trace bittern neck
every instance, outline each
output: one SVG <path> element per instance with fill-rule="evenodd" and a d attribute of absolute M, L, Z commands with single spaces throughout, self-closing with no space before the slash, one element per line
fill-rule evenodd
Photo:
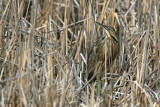
<path fill-rule="evenodd" d="M 117 39 L 113 36 L 111 34 L 111 38 L 117 43 L 119 43 Z"/>

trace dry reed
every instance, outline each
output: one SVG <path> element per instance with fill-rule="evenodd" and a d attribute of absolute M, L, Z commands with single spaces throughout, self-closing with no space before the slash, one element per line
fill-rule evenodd
<path fill-rule="evenodd" d="M 160 31 L 160 0 L 2 0 L 2 6 L 0 14 L 0 94 L 0 106 L 3 107 L 7 106 L 12 107 L 22 106 L 55 107 L 59 106 L 62 107 L 97 107 L 101 106 L 108 107 L 118 106 L 123 107 L 160 107 Z M 100 91 L 98 88 L 96 83 L 91 85 L 87 80 L 88 73 L 87 70 L 87 63 L 89 51 L 92 47 L 99 33 L 99 27 L 95 25 L 95 20 L 106 25 L 111 26 L 118 30 L 120 47 L 120 54 L 114 62 L 113 66 L 109 68 L 111 72 L 106 72 L 102 80 L 104 83 Z"/>

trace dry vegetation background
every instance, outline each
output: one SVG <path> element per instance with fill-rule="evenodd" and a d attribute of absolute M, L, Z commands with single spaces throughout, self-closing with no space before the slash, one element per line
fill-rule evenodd
<path fill-rule="evenodd" d="M 118 106 L 123 107 L 160 107 L 160 35 L 159 31 L 160 15 L 160 0 L 2 0 L 2 9 L 0 15 L 0 107 L 10 106 L 17 107 L 17 106 L 48 107 L 97 107 L 101 106 L 108 107 Z M 97 37 L 100 36 L 98 26 L 95 25 L 95 20 L 106 25 L 114 27 L 117 31 L 119 36 L 120 50 L 119 55 L 106 75 L 103 79 L 102 77 L 103 85 L 98 89 L 96 81 L 95 84 L 88 84 L 87 79 L 87 58 L 89 50 L 93 45 Z"/>

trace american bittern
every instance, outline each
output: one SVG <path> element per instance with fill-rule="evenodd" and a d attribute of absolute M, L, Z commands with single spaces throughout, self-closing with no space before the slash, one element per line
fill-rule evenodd
<path fill-rule="evenodd" d="M 107 26 L 104 25 L 99 23 L 100 22 L 96 22 L 97 24 L 101 26 L 104 31 L 104 35 L 99 38 L 98 38 L 93 47 L 91 50 L 88 60 L 88 66 L 87 68 L 89 72 L 88 80 L 90 80 L 93 75 L 95 72 L 99 72 L 99 70 L 101 75 L 102 73 L 102 72 L 105 67 L 107 64 L 107 68 L 110 67 L 110 66 L 115 59 L 118 54 L 119 50 L 119 45 L 118 36 L 115 30 L 114 29 L 114 28 Z M 107 61 L 106 65 L 105 63 L 105 60 Z M 106 55 L 106 59 L 105 59 L 105 55 Z"/>

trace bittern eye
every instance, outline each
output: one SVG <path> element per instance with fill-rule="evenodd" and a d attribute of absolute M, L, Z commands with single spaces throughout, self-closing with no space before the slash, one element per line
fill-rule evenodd
<path fill-rule="evenodd" d="M 109 27 L 108 26 L 108 30 L 111 32 L 115 32 L 115 30 L 113 28 Z"/>

